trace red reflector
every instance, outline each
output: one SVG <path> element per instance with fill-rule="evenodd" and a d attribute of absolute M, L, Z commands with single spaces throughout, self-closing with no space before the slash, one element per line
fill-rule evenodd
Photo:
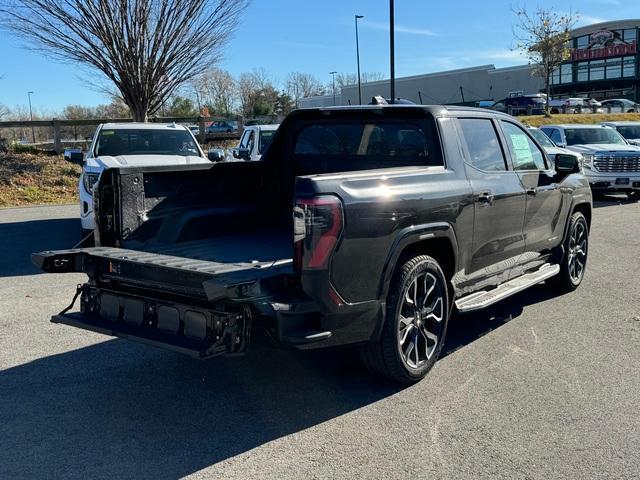
<path fill-rule="evenodd" d="M 344 302 L 340 296 L 330 284 L 328 294 L 330 298 L 337 306 L 341 306 L 344 305 Z"/>

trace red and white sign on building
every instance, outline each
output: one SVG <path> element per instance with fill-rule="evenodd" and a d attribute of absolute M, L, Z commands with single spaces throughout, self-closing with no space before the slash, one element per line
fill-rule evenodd
<path fill-rule="evenodd" d="M 605 58 L 629 55 L 635 55 L 637 52 L 637 43 L 635 40 L 628 43 L 623 42 L 617 38 L 613 32 L 606 30 L 601 30 L 590 35 L 590 43 L 587 48 L 579 49 L 573 49 L 571 52 L 571 60 L 576 61 Z"/>

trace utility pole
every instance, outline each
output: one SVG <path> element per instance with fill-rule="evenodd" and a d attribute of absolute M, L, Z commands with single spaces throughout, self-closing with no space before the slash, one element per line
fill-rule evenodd
<path fill-rule="evenodd" d="M 338 72 L 334 71 L 332 71 L 328 73 L 331 75 L 332 75 L 332 86 L 333 102 L 333 106 L 336 106 L 336 102 L 335 85 L 335 74 Z"/>
<path fill-rule="evenodd" d="M 361 84 L 360 66 L 359 47 L 358 22 L 358 19 L 365 18 L 361 15 L 357 15 L 356 13 L 355 18 L 355 24 L 356 42 L 357 64 L 358 88 L 358 93 L 359 105 L 363 104 L 362 103 Z"/>
<path fill-rule="evenodd" d="M 390 8 L 390 100 L 392 104 L 395 103 L 395 65 L 394 42 L 394 0 L 390 0 L 389 4 Z"/>
<path fill-rule="evenodd" d="M 32 91 L 28 91 L 28 98 L 30 114 L 30 121 L 33 122 L 32 106 L 31 99 L 31 95 L 35 93 Z M 31 124 L 32 136 L 32 143 L 35 144 L 35 132 L 33 124 Z"/>

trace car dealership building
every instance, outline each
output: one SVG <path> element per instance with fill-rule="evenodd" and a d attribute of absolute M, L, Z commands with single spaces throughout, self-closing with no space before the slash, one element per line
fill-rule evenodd
<path fill-rule="evenodd" d="M 551 95 L 555 98 L 582 97 L 592 97 L 600 100 L 610 98 L 626 98 L 640 103 L 640 82 L 637 47 L 640 19 L 632 19 L 600 23 L 575 29 L 571 33 L 569 58 L 552 77 Z M 474 105 L 483 101 L 498 100 L 517 93 L 535 93 L 544 91 L 544 81 L 532 75 L 532 68 L 528 65 L 496 69 L 493 64 L 474 67 L 407 77 L 396 78 L 396 96 L 423 104 L 461 104 Z M 389 80 L 362 83 L 362 103 L 368 103 L 374 95 L 389 96 Z M 336 105 L 358 104 L 358 85 L 347 85 L 336 96 Z M 329 106 L 333 104 L 333 94 L 302 99 L 300 107 Z"/>

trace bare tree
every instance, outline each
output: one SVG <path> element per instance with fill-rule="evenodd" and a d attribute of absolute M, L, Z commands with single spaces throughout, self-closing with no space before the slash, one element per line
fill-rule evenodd
<path fill-rule="evenodd" d="M 146 121 L 177 88 L 216 62 L 249 0 L 5 0 L 1 1 L 5 4 L 0 8 L 1 22 L 6 28 L 29 42 L 33 47 L 61 60 L 79 64 L 97 70 L 113 83 L 136 121 Z"/>
<path fill-rule="evenodd" d="M 265 115 L 273 113 L 275 109 L 278 96 L 278 92 L 273 80 L 264 68 L 256 69 L 249 73 L 242 73 L 239 78 L 237 85 L 241 111 L 244 116 Z"/>
<path fill-rule="evenodd" d="M 211 68 L 193 80 L 191 85 L 196 97 L 196 101 L 198 108 L 206 106 L 216 114 L 229 115 L 233 112 L 236 105 L 237 91 L 237 86 L 235 81 L 228 71 L 216 68 Z"/>
<path fill-rule="evenodd" d="M 0 105 L 0 120 L 11 112 L 10 111 L 5 105 L 1 104 Z"/>
<path fill-rule="evenodd" d="M 291 72 L 287 77 L 285 84 L 287 94 L 292 98 L 297 109 L 300 100 L 302 98 L 324 94 L 325 90 L 322 84 L 313 74 L 300 72 Z"/>
<path fill-rule="evenodd" d="M 358 84 L 357 73 L 340 73 L 336 75 L 335 79 L 337 90 L 340 90 L 346 86 Z M 382 80 L 386 77 L 382 72 L 361 72 L 361 82 L 365 83 L 370 82 Z"/>
<path fill-rule="evenodd" d="M 579 14 L 570 12 L 566 14 L 557 13 L 551 9 L 537 8 L 536 12 L 528 12 L 524 6 L 512 9 L 517 17 L 518 21 L 514 27 L 515 49 L 519 50 L 525 54 L 534 68 L 534 75 L 542 78 L 545 83 L 546 100 L 545 111 L 549 116 L 550 86 L 551 74 L 560 67 L 562 63 L 568 59 L 570 54 L 568 43 L 570 39 L 570 32 L 579 18 Z"/>

